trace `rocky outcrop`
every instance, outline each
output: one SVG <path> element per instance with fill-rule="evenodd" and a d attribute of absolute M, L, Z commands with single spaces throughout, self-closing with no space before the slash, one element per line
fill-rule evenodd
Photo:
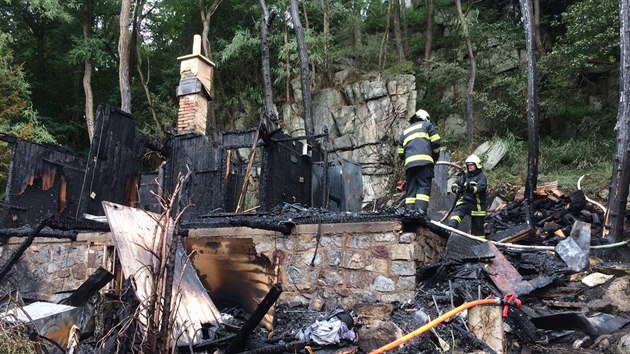
<path fill-rule="evenodd" d="M 361 165 L 363 174 L 364 194 L 364 202 L 368 202 L 391 193 L 393 188 L 392 179 L 395 173 L 402 172 L 396 156 L 395 140 L 407 123 L 408 116 L 415 111 L 417 93 L 414 75 L 396 75 L 390 78 L 368 78 L 319 91 L 313 97 L 313 116 L 316 133 L 322 132 L 324 126 L 329 127 L 330 139 L 327 149 L 331 154 L 330 159 L 339 158 L 346 159 Z M 282 106 L 283 129 L 291 135 L 304 135 L 301 102 Z M 350 75 L 335 75 L 339 82 Z M 295 97 L 299 97 L 299 92 L 295 92 Z"/>

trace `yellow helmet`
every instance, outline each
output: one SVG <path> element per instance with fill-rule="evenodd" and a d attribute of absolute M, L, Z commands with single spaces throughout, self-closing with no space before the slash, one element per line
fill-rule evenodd
<path fill-rule="evenodd" d="M 473 164 L 475 165 L 477 169 L 482 169 L 482 166 L 480 158 L 476 155 L 472 154 L 474 155 L 470 155 L 465 161 L 465 163 L 466 165 Z"/>

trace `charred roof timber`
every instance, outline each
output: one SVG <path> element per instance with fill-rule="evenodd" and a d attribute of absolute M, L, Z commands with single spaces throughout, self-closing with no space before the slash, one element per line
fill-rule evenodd
<path fill-rule="evenodd" d="M 1 227 L 5 229 L 36 225 L 47 214 L 58 215 L 57 220 L 64 220 L 64 229 L 72 228 L 83 229 L 96 224 L 85 221 L 84 214 L 103 215 L 102 200 L 153 211 L 160 211 L 155 195 L 171 195 L 180 176 L 189 175 L 180 197 L 180 209 L 189 206 L 181 219 L 188 225 L 247 225 L 286 232 L 291 231 L 282 221 L 256 218 L 246 221 L 247 215 L 234 215 L 246 172 L 247 160 L 243 161 L 235 157 L 237 149 L 251 148 L 257 138 L 257 129 L 223 132 L 214 146 L 205 135 L 193 132 L 171 136 L 159 147 L 137 130 L 132 116 L 108 105 L 99 105 L 97 112 L 95 132 L 87 160 L 62 147 L 37 144 L 3 134 L 2 139 L 12 146 L 12 155 L 5 201 L 0 204 Z M 266 144 L 261 138 L 256 142 L 261 152 L 252 165 L 259 180 L 258 197 L 260 215 L 289 204 L 320 208 L 329 197 L 332 211 L 359 211 L 361 204 L 361 175 L 360 166 L 345 162 L 324 162 L 322 149 L 316 147 L 312 152 L 302 137 L 292 137 L 276 130 Z M 289 210 L 289 215 L 276 217 L 280 219 L 293 219 L 287 225 L 295 222 L 349 220 L 347 215 L 338 216 Z M 142 158 L 145 147 L 162 153 L 165 161 L 158 171 L 142 172 Z M 218 212 L 236 216 L 217 223 L 207 217 Z M 325 196 L 324 176 L 340 185 Z M 302 213 L 304 217 L 296 217 L 296 213 Z"/>

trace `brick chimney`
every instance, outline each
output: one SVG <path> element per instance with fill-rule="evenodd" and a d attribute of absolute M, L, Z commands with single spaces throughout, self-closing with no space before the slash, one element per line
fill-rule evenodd
<path fill-rule="evenodd" d="M 193 44 L 193 53 L 188 55 L 182 56 L 177 58 L 180 62 L 180 81 L 176 91 L 179 98 L 179 106 L 177 124 L 177 134 L 197 133 L 205 135 L 208 110 L 208 102 L 213 99 L 211 92 L 212 79 L 214 63 L 201 54 L 201 36 L 195 34 Z"/>

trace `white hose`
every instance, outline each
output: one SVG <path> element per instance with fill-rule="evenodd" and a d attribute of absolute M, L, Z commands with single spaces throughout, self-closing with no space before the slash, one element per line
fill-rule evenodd
<path fill-rule="evenodd" d="M 607 213 L 607 209 L 601 204 L 585 195 L 585 199 L 589 202 L 599 207 L 604 213 L 605 214 Z M 577 186 L 577 190 L 581 190 L 581 183 L 582 179 L 587 175 L 583 175 L 578 179 Z"/>
<path fill-rule="evenodd" d="M 488 240 L 474 236 L 465 232 L 441 223 L 441 222 L 430 220 L 429 222 L 441 228 L 468 238 L 480 242 L 490 242 L 498 246 L 502 246 L 516 250 L 520 250 L 524 251 L 528 250 L 547 251 L 555 251 L 555 247 L 553 246 L 520 245 L 518 244 L 497 242 L 497 241 Z M 615 243 L 606 245 L 591 246 L 590 249 L 594 250 L 601 249 L 608 249 L 623 246 L 628 244 L 629 240 L 619 242 Z"/>

